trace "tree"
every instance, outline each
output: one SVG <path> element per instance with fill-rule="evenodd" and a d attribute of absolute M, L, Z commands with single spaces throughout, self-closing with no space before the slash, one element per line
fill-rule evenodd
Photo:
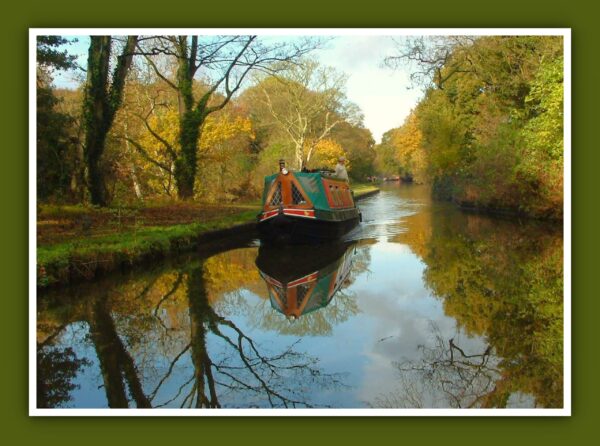
<path fill-rule="evenodd" d="M 393 144 L 393 136 L 397 131 L 397 129 L 391 129 L 383 134 L 381 143 L 375 147 L 376 157 L 374 161 L 375 167 L 378 173 L 387 176 L 394 176 L 400 174 L 401 168 L 398 158 L 396 155 L 396 148 Z"/>
<path fill-rule="evenodd" d="M 502 210 L 544 217 L 562 218 L 562 39 L 554 36 L 491 36 L 472 38 L 464 37 L 407 39 L 395 58 L 387 61 L 393 64 L 406 60 L 414 66 L 414 79 L 426 88 L 425 94 L 415 111 L 422 138 L 422 145 L 426 152 L 434 193 L 437 197 L 452 200 L 463 206 Z"/>
<path fill-rule="evenodd" d="M 432 345 L 418 345 L 421 356 L 418 360 L 406 360 L 394 363 L 399 379 L 400 387 L 397 391 L 378 397 L 374 402 L 373 406 L 386 407 L 421 408 L 431 405 L 435 407 L 468 408 L 490 407 L 488 402 L 497 390 L 496 382 L 500 379 L 501 373 L 498 367 L 501 361 L 489 345 L 484 347 L 479 351 L 466 351 L 459 346 L 455 338 L 444 339 L 438 327 L 431 322 Z"/>
<path fill-rule="evenodd" d="M 489 406 L 505 405 L 509 394 L 519 392 L 534 396 L 538 405 L 544 407 L 563 407 L 563 248 L 561 228 L 549 226 L 538 221 L 518 222 L 456 212 L 452 218 L 432 214 L 432 233 L 427 252 L 423 259 L 427 267 L 423 275 L 428 286 L 443 302 L 445 314 L 455 318 L 458 326 L 465 334 L 484 336 L 498 358 L 502 359 L 498 365 L 499 375 L 492 392 L 481 402 Z"/>
<path fill-rule="evenodd" d="M 171 196 L 176 190 L 174 179 L 176 158 L 172 156 L 178 152 L 179 125 L 179 116 L 177 105 L 158 83 L 132 82 L 125 95 L 125 104 L 120 121 L 114 132 L 115 137 L 125 141 L 126 150 L 129 154 L 130 174 L 134 188 L 144 189 L 149 195 L 164 194 Z M 251 194 L 244 186 L 248 179 L 252 164 L 251 146 L 254 139 L 252 124 L 244 112 L 231 101 L 223 109 L 208 116 L 202 127 L 202 135 L 197 142 L 197 166 L 203 173 L 202 182 L 197 178 L 195 188 L 196 195 L 206 201 L 229 199 L 235 198 L 236 192 Z"/>
<path fill-rule="evenodd" d="M 85 96 L 83 106 L 83 120 L 85 136 L 84 145 L 84 156 L 86 167 L 86 177 L 91 202 L 96 205 L 107 206 L 106 186 L 104 179 L 103 168 L 101 163 L 108 133 L 112 125 L 117 111 L 121 105 L 126 76 L 131 64 L 138 36 L 128 36 L 121 52 L 117 59 L 112 76 L 110 76 L 109 71 L 113 42 L 112 36 L 91 36 L 88 55 L 87 78 L 85 86 Z"/>
<path fill-rule="evenodd" d="M 60 36 L 50 35 L 38 36 L 36 44 L 36 60 L 38 67 L 47 70 L 54 70 L 52 69 L 64 70 L 71 69 L 76 67 L 75 56 L 68 54 L 67 50 L 59 51 L 58 47 L 75 42 L 76 40 L 70 41 Z"/>
<path fill-rule="evenodd" d="M 56 97 L 52 84 L 52 75 L 55 70 L 63 70 L 75 68 L 74 56 L 69 56 L 66 51 L 58 51 L 59 46 L 68 44 L 69 40 L 56 36 L 37 36 L 36 121 L 36 141 L 37 163 L 37 192 L 39 200 L 47 200 L 51 198 L 62 199 L 68 196 L 71 179 L 74 169 L 77 142 L 69 130 L 73 123 L 73 118 L 58 109 L 61 101 Z"/>
<path fill-rule="evenodd" d="M 326 167 L 324 168 L 334 169 L 340 157 L 346 155 L 341 145 L 330 139 L 323 139 L 314 146 L 313 153 L 314 151 L 311 162 L 311 167 L 316 168 Z M 348 169 L 352 166 L 348 163 Z"/>
<path fill-rule="evenodd" d="M 379 147 L 380 161 L 380 166 L 386 174 L 390 170 L 395 174 L 401 175 L 404 180 L 411 181 L 415 181 L 421 183 L 425 181 L 427 174 L 427 154 L 422 143 L 422 134 L 416 113 L 413 110 L 401 127 L 393 129 L 385 133 L 382 139 L 382 143 Z M 390 165 L 394 167 L 390 169 Z"/>
<path fill-rule="evenodd" d="M 433 85 L 439 89 L 443 89 L 446 82 L 456 74 L 468 72 L 472 69 L 471 62 L 468 57 L 464 57 L 463 51 L 474 43 L 476 37 L 468 36 L 431 36 L 429 37 L 408 37 L 395 41 L 397 54 L 386 58 L 384 63 L 391 68 L 396 68 L 402 64 L 408 63 L 412 68 L 410 76 L 411 81 L 418 85 L 426 87 Z"/>
<path fill-rule="evenodd" d="M 374 147 L 375 141 L 370 130 L 364 127 L 361 118 L 358 122 L 352 123 L 345 121 L 341 122 L 335 126 L 329 134 L 329 138 L 341 145 L 349 162 L 348 172 L 351 177 L 358 181 L 364 181 L 367 176 L 373 175 L 375 170 L 374 165 L 376 156 L 376 152 Z"/>
<path fill-rule="evenodd" d="M 283 44 L 265 45 L 255 36 L 216 36 L 212 37 L 186 36 L 167 36 L 144 39 L 138 46 L 138 53 L 143 55 L 158 77 L 177 93 L 179 127 L 177 146 L 161 141 L 174 163 L 174 175 L 179 199 L 189 199 L 193 197 L 197 171 L 198 143 L 202 137 L 203 126 L 208 116 L 224 108 L 241 87 L 248 74 L 254 70 L 271 71 L 275 62 L 291 61 L 313 48 L 310 42 L 299 45 Z M 174 72 L 169 72 L 168 67 L 162 67 L 160 62 L 175 59 Z M 202 82 L 205 88 L 196 88 L 196 77 L 199 72 L 203 75 Z"/>
<path fill-rule="evenodd" d="M 345 120 L 355 122 L 359 120 L 357 107 L 346 100 L 343 90 L 346 78 L 331 68 L 321 66 L 314 60 L 305 60 L 298 64 L 287 64 L 278 75 L 261 79 L 254 92 L 255 99 L 262 102 L 272 117 L 275 125 L 279 127 L 294 146 L 296 168 L 301 169 L 308 164 L 318 144 L 328 136 L 334 127 Z"/>

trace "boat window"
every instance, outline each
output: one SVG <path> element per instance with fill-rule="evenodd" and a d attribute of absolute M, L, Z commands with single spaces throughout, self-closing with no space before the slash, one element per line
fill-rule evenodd
<path fill-rule="evenodd" d="M 306 202 L 305 198 L 301 192 L 298 189 L 294 183 L 292 183 L 292 203 L 297 205 L 298 204 L 305 204 Z"/>
<path fill-rule="evenodd" d="M 299 285 L 297 289 L 297 308 L 299 309 L 301 306 L 309 291 L 311 287 L 311 284 L 302 284 L 304 285 Z"/>
<path fill-rule="evenodd" d="M 275 190 L 272 196 L 270 204 L 273 206 L 277 206 L 281 204 L 282 202 L 281 186 L 281 182 L 278 182 Z"/>

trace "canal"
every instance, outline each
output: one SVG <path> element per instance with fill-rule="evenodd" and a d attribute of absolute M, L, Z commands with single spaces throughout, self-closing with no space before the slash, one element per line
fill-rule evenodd
<path fill-rule="evenodd" d="M 563 249 L 562 226 L 545 222 L 493 217 L 460 211 L 450 204 L 433 202 L 426 186 L 389 185 L 376 195 L 359 202 L 364 222 L 341 242 L 334 245 L 278 249 L 261 247 L 255 238 L 242 239 L 130 273 L 39 294 L 37 306 L 37 363 L 38 407 L 102 408 L 107 407 L 221 407 L 225 408 L 302 407 L 358 408 L 363 407 L 421 408 L 516 407 L 563 407 Z"/>

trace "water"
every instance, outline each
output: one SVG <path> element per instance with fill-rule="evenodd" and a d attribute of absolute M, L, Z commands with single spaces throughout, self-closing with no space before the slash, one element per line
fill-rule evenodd
<path fill-rule="evenodd" d="M 212 249 L 210 254 L 195 253 L 145 270 L 50 292 L 38 297 L 38 406 L 90 408 L 117 407 L 386 407 L 409 408 L 432 407 L 562 407 L 563 311 L 562 228 L 548 223 L 495 218 L 461 212 L 448 204 L 432 202 L 425 186 L 385 186 L 381 193 L 360 202 L 364 222 L 339 244 L 314 248 L 264 249 L 252 238 L 226 248 Z"/>

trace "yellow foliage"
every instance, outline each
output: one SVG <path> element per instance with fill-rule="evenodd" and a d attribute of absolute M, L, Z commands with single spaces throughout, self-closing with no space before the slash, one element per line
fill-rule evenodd
<path fill-rule="evenodd" d="M 235 180 L 242 179 L 239 170 L 239 157 L 249 153 L 249 147 L 255 136 L 250 119 L 231 110 L 227 109 L 208 116 L 202 127 L 198 141 L 198 160 L 203 172 L 203 179 L 208 184 L 215 184 L 220 181 L 225 182 L 232 187 L 239 187 Z M 144 128 L 139 138 L 139 143 L 153 160 L 157 161 L 164 165 L 174 167 L 174 161 L 172 156 L 161 139 L 170 145 L 175 152 L 179 152 L 180 148 L 179 139 L 179 114 L 175 107 L 165 107 L 158 110 L 148 118 L 148 125 L 152 131 Z M 161 193 L 169 187 L 174 187 L 173 179 L 169 174 L 142 156 L 137 156 L 139 164 L 144 172 L 152 172 L 146 183 L 156 192 Z M 202 196 L 208 191 L 201 188 L 206 184 L 201 184 L 197 190 Z"/>
<path fill-rule="evenodd" d="M 261 281 L 258 271 L 254 262 L 257 255 L 257 248 L 251 249 L 244 248 L 229 251 L 211 257 L 204 262 L 203 269 L 203 276 L 206 284 L 206 288 L 209 302 L 214 303 L 221 299 L 224 294 L 248 287 Z"/>
<path fill-rule="evenodd" d="M 427 160 L 426 153 L 422 145 L 423 139 L 422 133 L 420 129 L 418 119 L 414 112 L 408 116 L 403 125 L 394 132 L 391 142 L 396 149 L 396 157 L 405 174 L 413 176 L 414 180 L 422 183 L 425 179 L 425 174 L 427 166 Z"/>
<path fill-rule="evenodd" d="M 246 117 L 238 116 L 233 116 L 228 113 L 221 113 L 217 115 L 210 115 L 206 120 L 203 126 L 201 138 L 199 141 L 199 148 L 201 153 L 205 156 L 209 156 L 212 160 L 226 162 L 230 157 L 232 152 L 239 152 L 240 145 L 247 146 L 248 142 L 254 140 L 255 136 L 250 119 Z"/>
<path fill-rule="evenodd" d="M 242 134 L 246 136 L 250 139 L 254 139 L 251 120 L 246 117 L 225 115 L 220 115 L 216 116 L 210 115 L 205 122 L 203 129 L 203 136 L 200 147 L 203 149 L 207 149 Z"/>
<path fill-rule="evenodd" d="M 333 169 L 341 156 L 345 156 L 345 152 L 341 145 L 335 141 L 330 139 L 323 139 L 316 144 L 314 151 L 309 161 L 310 165 L 309 168 L 318 168 L 325 167 Z M 349 160 L 346 163 L 346 168 L 349 169 Z"/>

